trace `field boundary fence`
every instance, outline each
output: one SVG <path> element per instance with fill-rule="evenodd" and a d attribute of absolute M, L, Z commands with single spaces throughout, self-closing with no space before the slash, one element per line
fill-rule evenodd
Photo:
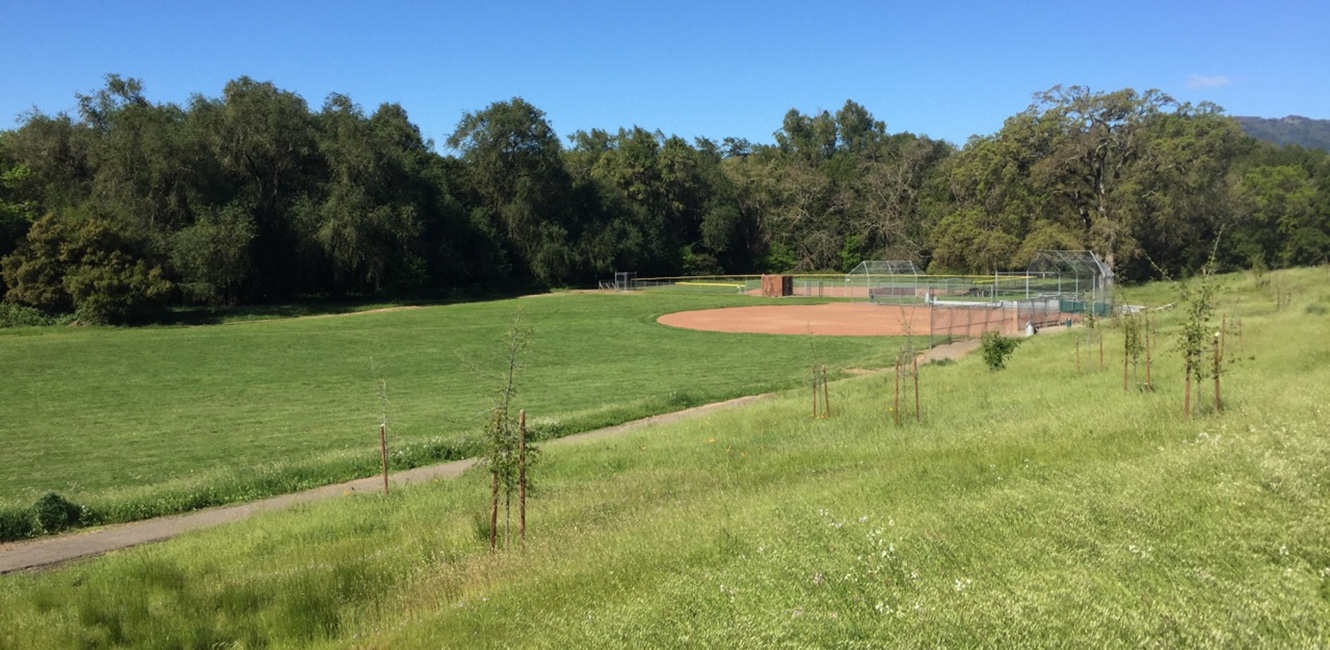
<path fill-rule="evenodd" d="M 692 293 L 750 295 L 763 296 L 762 275 L 726 275 L 639 277 L 634 274 L 616 273 L 615 281 L 603 280 L 598 283 L 601 290 L 632 291 L 663 291 Z M 843 274 L 787 274 L 791 284 L 791 297 L 852 298 L 866 294 L 866 289 L 847 286 Z"/>
<path fill-rule="evenodd" d="M 1062 302 L 1056 299 L 1037 298 L 1029 300 L 1016 300 L 995 302 L 972 302 L 930 303 L 927 309 L 928 331 L 930 346 L 978 337 L 987 331 L 996 331 L 1007 336 L 1022 335 L 1029 328 L 1037 329 L 1066 323 L 1080 317 L 1062 311 Z"/>

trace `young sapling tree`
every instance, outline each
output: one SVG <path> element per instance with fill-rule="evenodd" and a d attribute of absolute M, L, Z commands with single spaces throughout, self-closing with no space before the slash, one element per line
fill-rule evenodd
<path fill-rule="evenodd" d="M 1093 341 L 1097 342 L 1099 349 L 1099 354 L 1100 370 L 1104 369 L 1103 341 L 1101 327 L 1102 329 L 1102 320 L 1096 315 L 1092 303 L 1089 309 L 1085 312 L 1084 325 L 1087 338 L 1087 343 Z"/>
<path fill-rule="evenodd" d="M 1148 326 L 1144 315 L 1140 313 L 1126 313 L 1121 316 L 1121 320 L 1124 336 L 1124 372 L 1123 379 L 1124 395 L 1128 390 L 1129 383 L 1128 372 L 1128 363 L 1130 363 L 1131 377 L 1134 381 L 1137 377 L 1139 363 L 1148 346 Z"/>
<path fill-rule="evenodd" d="M 1195 382 L 1199 399 L 1200 385 L 1206 374 L 1205 353 L 1210 346 L 1214 330 L 1210 322 L 1214 309 L 1214 286 L 1212 280 L 1215 256 L 1213 252 L 1196 280 L 1190 283 L 1174 283 L 1180 295 L 1178 304 L 1184 308 L 1185 320 L 1178 334 L 1177 349 L 1183 356 L 1185 379 L 1184 412 L 1189 419 L 1192 413 L 1191 401 L 1192 383 Z M 1219 370 L 1217 363 L 1214 370 Z"/>
<path fill-rule="evenodd" d="M 907 311 L 903 304 L 899 308 L 898 322 L 905 338 L 904 342 L 898 350 L 893 363 L 894 389 L 894 396 L 892 409 L 894 424 L 900 426 L 900 386 L 902 375 L 906 376 L 913 384 L 916 421 L 920 421 L 919 408 L 919 381 L 917 360 L 920 350 L 916 343 L 912 333 L 912 314 Z"/>
<path fill-rule="evenodd" d="M 516 492 L 520 500 L 522 534 L 525 529 L 525 495 L 530 485 L 529 466 L 535 449 L 526 443 L 524 410 L 519 418 L 513 418 L 512 407 L 517 391 L 517 377 L 525 365 L 523 360 L 530 343 L 531 331 L 522 325 L 520 312 L 513 319 L 510 326 L 502 337 L 502 371 L 494 405 L 490 411 L 484 460 L 489 467 L 491 476 L 490 541 L 491 553 L 497 549 L 499 503 L 501 496 L 504 504 L 504 548 L 510 544 L 511 499 Z"/>
<path fill-rule="evenodd" d="M 381 371 L 374 361 L 372 356 L 370 360 L 371 373 L 376 377 L 376 386 L 379 398 L 381 414 L 379 430 L 380 438 L 381 463 L 384 495 L 389 493 L 389 466 L 386 439 L 386 432 L 388 421 L 389 403 L 386 392 L 386 380 L 382 375 Z"/>
<path fill-rule="evenodd" d="M 814 362 L 811 368 L 812 416 L 815 419 L 830 417 L 828 374 L 825 364 L 817 363 L 818 355 L 813 332 L 810 327 L 807 333 L 807 340 L 809 348 L 810 358 Z M 819 393 L 820 391 L 823 407 L 819 415 Z"/>

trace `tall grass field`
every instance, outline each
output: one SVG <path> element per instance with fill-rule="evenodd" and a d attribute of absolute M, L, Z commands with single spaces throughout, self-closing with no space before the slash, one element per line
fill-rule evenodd
<path fill-rule="evenodd" d="M 487 551 L 489 478 L 481 467 L 454 480 L 305 506 L 48 571 L 0 577 L 0 647 L 312 648 L 731 648 L 1318 648 L 1330 641 L 1330 284 L 1327 269 L 1225 277 L 1221 280 L 1219 311 L 1243 320 L 1242 340 L 1227 340 L 1222 412 L 1214 412 L 1207 382 L 1194 417 L 1183 417 L 1181 356 L 1170 348 L 1182 316 L 1177 309 L 1159 311 L 1152 392 L 1121 384 L 1122 331 L 1110 322 L 1103 333 L 1108 367 L 1074 360 L 1078 329 L 1028 338 L 996 373 L 976 356 L 921 368 L 922 423 L 892 424 L 890 383 L 881 375 L 844 379 L 831 386 L 832 418 L 813 420 L 802 390 L 740 409 L 597 441 L 545 443 L 530 504 L 527 548 Z M 1161 305 L 1176 299 L 1168 286 L 1154 286 L 1127 295 Z M 1290 291 L 1293 299 L 1276 307 L 1271 281 Z"/>
<path fill-rule="evenodd" d="M 0 363 L 5 379 L 0 395 L 0 440 L 8 467 L 0 476 L 0 541 L 30 534 L 28 508 L 49 490 L 84 508 L 84 522 L 124 521 L 256 498 L 373 474 L 379 468 L 379 424 L 386 409 L 379 388 L 384 384 L 394 469 L 476 455 L 476 441 L 500 383 L 502 336 L 516 315 L 531 332 L 531 346 L 519 378 L 519 395 L 541 437 L 564 435 L 709 402 L 790 387 L 815 360 L 836 369 L 864 365 L 879 368 L 894 351 L 896 342 L 863 338 L 803 340 L 761 335 L 719 334 L 673 329 L 654 322 L 664 312 L 762 302 L 750 297 L 566 293 L 515 299 L 319 318 L 290 319 L 207 326 L 128 329 L 60 327 L 0 330 Z"/>

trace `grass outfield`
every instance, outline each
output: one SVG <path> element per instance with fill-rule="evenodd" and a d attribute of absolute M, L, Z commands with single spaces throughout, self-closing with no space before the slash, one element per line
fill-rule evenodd
<path fill-rule="evenodd" d="M 519 378 L 520 400 L 543 436 L 562 435 L 709 402 L 788 387 L 800 380 L 814 357 L 834 368 L 885 364 L 898 343 L 885 339 L 821 338 L 811 345 L 807 338 L 720 334 L 667 328 L 653 322 L 659 314 L 681 310 L 755 303 L 756 298 L 571 293 L 329 318 L 310 318 L 200 327 L 41 329 L 0 331 L 0 361 L 7 382 L 0 394 L 0 436 L 9 470 L 0 475 L 0 506 L 16 513 L 49 489 L 90 508 L 94 521 L 122 521 L 275 494 L 374 473 L 378 469 L 379 374 L 387 381 L 394 464 L 397 468 L 474 454 L 471 436 L 486 420 L 485 412 L 499 383 L 489 372 L 499 370 L 499 339 L 518 310 L 534 334 L 526 368 Z"/>
<path fill-rule="evenodd" d="M 976 356 L 923 371 L 925 422 L 892 428 L 881 377 L 846 380 L 832 387 L 835 418 L 812 421 L 801 394 L 611 439 L 545 447 L 530 508 L 531 539 L 526 552 L 487 553 L 483 529 L 489 477 L 477 470 L 452 481 L 302 507 L 37 574 L 0 577 L 0 647 L 420 647 L 1131 647 L 1304 648 L 1330 645 L 1330 411 L 1330 292 L 1322 269 L 1280 275 L 1294 291 L 1294 303 L 1276 312 L 1270 288 L 1229 277 L 1224 310 L 1244 315 L 1244 339 L 1226 378 L 1225 413 L 1182 419 L 1180 364 L 1168 353 L 1154 368 L 1158 392 L 1122 394 L 1120 367 L 1075 373 L 1072 335 L 1040 335 L 1019 347 L 1003 372 L 990 373 Z M 1161 344 L 1175 332 L 1177 312 L 1163 313 Z M 1108 330 L 1108 349 L 1121 349 L 1121 333 Z M 1136 294 L 1168 298 L 1167 291 L 1147 287 Z"/>

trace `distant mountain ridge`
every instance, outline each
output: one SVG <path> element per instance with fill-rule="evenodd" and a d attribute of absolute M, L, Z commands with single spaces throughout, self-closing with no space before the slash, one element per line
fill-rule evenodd
<path fill-rule="evenodd" d="M 1330 151 L 1330 120 L 1316 119 L 1293 115 L 1281 118 L 1235 117 L 1245 134 L 1253 138 L 1281 145 L 1297 145 L 1306 148 L 1317 148 Z"/>

